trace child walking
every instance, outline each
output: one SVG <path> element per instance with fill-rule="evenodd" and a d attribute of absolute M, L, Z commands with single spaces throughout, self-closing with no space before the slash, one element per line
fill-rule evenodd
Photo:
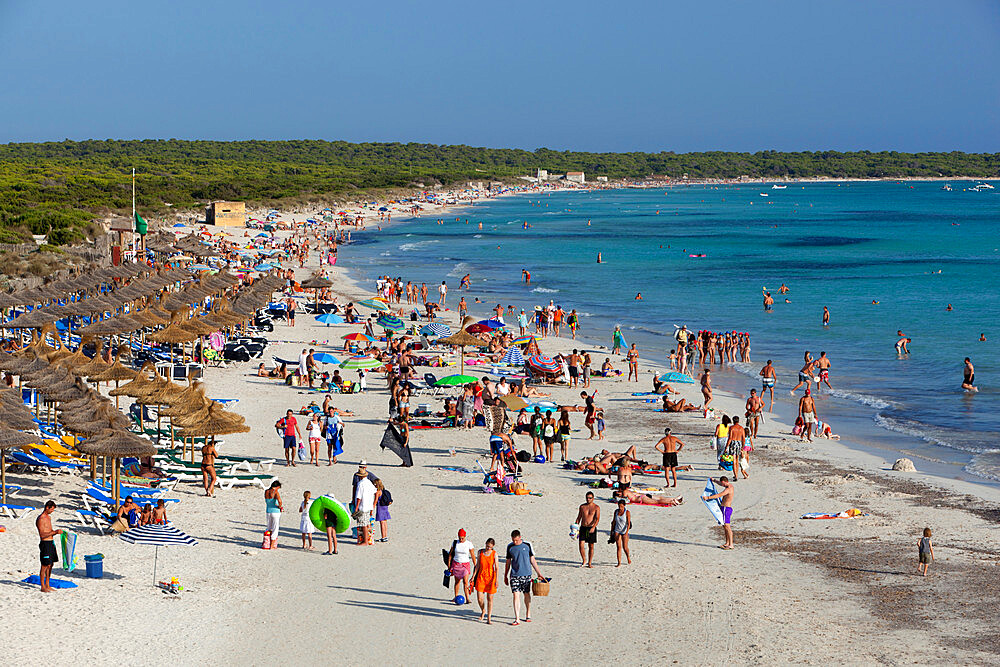
<path fill-rule="evenodd" d="M 382 480 L 376 480 L 375 484 L 377 492 L 376 507 L 376 513 L 375 518 L 378 522 L 380 526 L 381 536 L 377 541 L 383 543 L 388 542 L 388 531 L 387 524 L 390 517 L 388 508 L 392 503 L 392 497 L 390 492 L 384 488 Z"/>
<path fill-rule="evenodd" d="M 931 529 L 928 527 L 923 530 L 923 536 L 918 542 L 918 553 L 919 561 L 918 570 L 923 576 L 927 576 L 929 565 L 934 559 L 933 549 L 931 539 Z"/>
<path fill-rule="evenodd" d="M 303 493 L 303 500 L 300 506 L 300 529 L 302 541 L 302 548 L 306 550 L 313 550 L 312 535 L 315 530 L 309 515 L 309 509 L 312 503 L 310 499 L 311 495 L 309 490 Z"/>

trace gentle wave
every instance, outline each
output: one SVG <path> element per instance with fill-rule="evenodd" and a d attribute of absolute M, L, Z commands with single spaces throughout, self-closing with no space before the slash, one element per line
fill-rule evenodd
<path fill-rule="evenodd" d="M 531 292 L 538 293 L 556 293 L 560 291 L 557 289 L 553 289 L 541 287 L 536 287 L 531 290 Z"/>
<path fill-rule="evenodd" d="M 459 277 L 463 276 L 467 273 L 471 273 L 472 265 L 468 263 L 463 261 L 464 262 L 458 262 L 446 275 L 450 277 Z"/>
<path fill-rule="evenodd" d="M 837 389 L 827 390 L 827 393 L 834 397 L 849 400 L 872 407 L 879 411 L 897 407 L 894 403 L 888 401 L 868 394 L 846 390 Z"/>
<path fill-rule="evenodd" d="M 992 450 L 976 456 L 962 470 L 976 476 L 996 481 L 1000 481 L 1000 450 Z"/>
<path fill-rule="evenodd" d="M 399 246 L 398 249 L 405 252 L 414 250 L 428 246 L 434 244 L 439 243 L 439 240 L 433 239 L 429 240 L 425 240 L 411 243 L 406 243 Z"/>
<path fill-rule="evenodd" d="M 479 239 L 483 238 L 483 235 L 481 234 L 476 234 L 472 236 L 474 237 L 473 238 Z"/>
<path fill-rule="evenodd" d="M 874 418 L 875 423 L 888 430 L 918 438 L 928 443 L 974 454 L 981 454 L 998 451 L 982 442 L 963 442 L 963 432 L 949 432 L 945 429 L 936 427 L 906 418 L 877 414 Z M 981 437 L 988 434 L 980 433 Z"/>

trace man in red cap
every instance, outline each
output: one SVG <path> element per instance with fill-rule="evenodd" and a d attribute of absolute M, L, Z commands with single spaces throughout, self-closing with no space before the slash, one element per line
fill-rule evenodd
<path fill-rule="evenodd" d="M 465 604 L 471 603 L 471 559 L 475 549 L 472 543 L 466 540 L 467 532 L 461 528 L 458 532 L 458 538 L 453 544 L 450 555 L 449 569 L 454 580 L 454 597 L 457 601 L 459 594 L 459 584 L 463 585 Z"/>

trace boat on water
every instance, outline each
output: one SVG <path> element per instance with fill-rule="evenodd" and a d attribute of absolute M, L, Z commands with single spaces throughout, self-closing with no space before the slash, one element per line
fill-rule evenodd
<path fill-rule="evenodd" d="M 766 193 L 760 193 L 760 196 L 763 197 L 768 197 L 770 196 Z"/>
<path fill-rule="evenodd" d="M 782 190 L 787 188 L 787 186 L 774 184 L 773 186 L 772 184 L 772 190 Z"/>
<path fill-rule="evenodd" d="M 985 190 L 987 189 L 992 190 L 996 188 L 992 185 L 984 182 L 983 183 L 979 183 L 976 185 L 976 189 Z"/>

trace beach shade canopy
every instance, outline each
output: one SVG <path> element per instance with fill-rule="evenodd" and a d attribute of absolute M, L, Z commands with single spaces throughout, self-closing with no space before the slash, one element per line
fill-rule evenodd
<path fill-rule="evenodd" d="M 190 271 L 201 271 L 212 270 L 212 267 L 204 264 L 194 264 L 185 268 Z"/>
<path fill-rule="evenodd" d="M 462 386 L 476 382 L 477 378 L 468 375 L 460 374 L 456 374 L 454 375 L 446 376 L 438 380 L 434 385 L 440 387 L 455 386 Z"/>
<path fill-rule="evenodd" d="M 420 329 L 420 333 L 428 337 L 443 337 L 451 335 L 452 332 L 451 327 L 446 324 L 438 322 L 432 322 L 427 324 Z"/>
<path fill-rule="evenodd" d="M 464 374 L 464 348 L 470 345 L 478 347 L 484 345 L 482 341 L 466 331 L 465 328 L 451 335 L 437 340 L 437 344 L 451 345 L 460 346 L 461 358 L 460 372 Z"/>
<path fill-rule="evenodd" d="M 6 492 L 6 461 L 1 459 L 4 455 L 2 449 L 16 448 L 36 446 L 40 443 L 40 438 L 18 431 L 7 428 L 0 428 L 0 497 L 3 503 L 7 503 Z"/>
<path fill-rule="evenodd" d="M 511 395 L 507 395 L 500 398 L 500 401 L 505 405 L 507 409 L 517 411 L 526 408 L 528 405 L 524 399 L 519 396 Z"/>
<path fill-rule="evenodd" d="M 561 368 L 560 364 L 550 357 L 541 354 L 531 356 L 527 359 L 527 363 L 530 368 L 539 372 L 551 374 L 558 373 Z"/>
<path fill-rule="evenodd" d="M 325 313 L 315 317 L 315 320 L 320 323 L 328 326 L 331 324 L 342 324 L 346 321 L 341 317 L 332 313 Z"/>
<path fill-rule="evenodd" d="M 331 287 L 334 284 L 328 279 L 321 276 L 314 276 L 302 282 L 300 285 L 303 289 L 323 289 Z"/>
<path fill-rule="evenodd" d="M 153 583 L 156 584 L 156 571 L 158 559 L 158 547 L 163 546 L 191 546 L 197 544 L 197 540 L 170 525 L 150 524 L 145 526 L 136 527 L 121 533 L 120 539 L 128 543 L 136 545 L 150 545 L 155 547 L 154 556 Z"/>
<path fill-rule="evenodd" d="M 332 364 L 337 364 L 341 361 L 333 355 L 329 353 L 325 352 L 321 352 L 313 355 L 314 360 L 319 363 Z"/>
<path fill-rule="evenodd" d="M 353 341 L 360 341 L 373 342 L 374 339 L 363 333 L 359 332 L 352 333 L 342 336 L 342 340 Z"/>
<path fill-rule="evenodd" d="M 676 371 L 672 371 L 663 374 L 658 378 L 660 382 L 687 383 L 694 384 L 695 380 L 690 376 Z"/>
<path fill-rule="evenodd" d="M 473 334 L 488 333 L 492 331 L 492 329 L 484 324 L 480 323 L 474 323 L 465 328 L 464 331 Z"/>
<path fill-rule="evenodd" d="M 378 318 L 376 323 L 384 329 L 388 331 L 398 332 L 405 329 L 405 323 L 399 318 L 392 315 L 383 315 Z"/>
<path fill-rule="evenodd" d="M 367 369 L 381 368 L 384 364 L 382 361 L 366 355 L 357 355 L 349 358 L 340 363 L 339 367 L 346 370 Z"/>
<path fill-rule="evenodd" d="M 374 299 L 367 299 L 358 302 L 358 305 L 374 310 L 384 312 L 390 310 L 389 306 L 382 301 Z"/>
<path fill-rule="evenodd" d="M 255 266 L 253 268 L 254 271 L 262 272 L 266 272 L 271 270 L 275 268 L 273 264 L 267 263 L 263 263 Z"/>
<path fill-rule="evenodd" d="M 526 335 L 514 339 L 510 344 L 519 346 L 528 344 L 536 338 L 532 335 Z"/>
<path fill-rule="evenodd" d="M 505 352 L 500 361 L 503 364 L 514 366 L 523 366 L 525 362 L 524 357 L 520 349 L 513 345 L 511 345 Z"/>
<path fill-rule="evenodd" d="M 494 318 L 490 319 L 482 320 L 476 323 L 477 324 L 487 328 L 487 329 L 491 330 L 503 328 L 506 326 L 504 322 Z"/>

